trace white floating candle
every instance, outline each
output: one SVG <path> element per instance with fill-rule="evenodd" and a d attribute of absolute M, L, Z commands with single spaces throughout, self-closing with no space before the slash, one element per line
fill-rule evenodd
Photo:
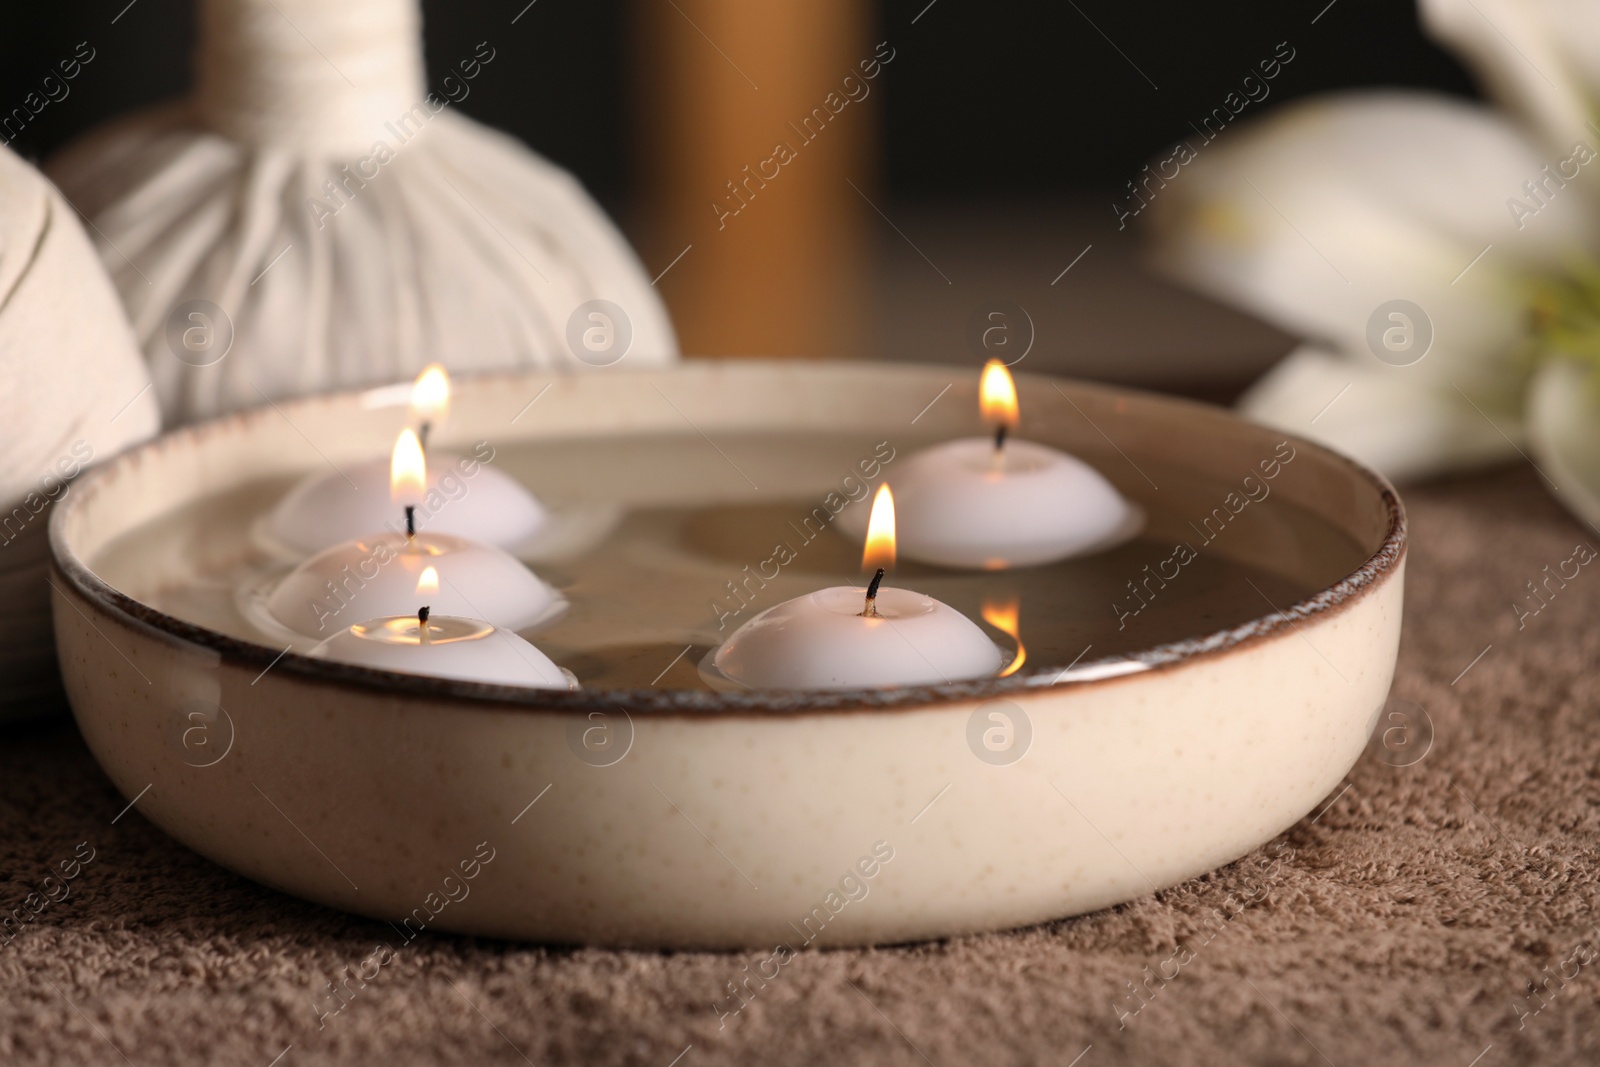
<path fill-rule="evenodd" d="M 576 680 L 550 660 L 543 652 L 516 634 L 472 618 L 434 615 L 426 608 L 414 615 L 375 618 L 347 627 L 312 649 L 310 655 L 335 661 L 397 672 L 494 684 L 554 689 L 577 689 Z"/>
<path fill-rule="evenodd" d="M 290 630 L 311 637 L 325 637 L 356 619 L 407 614 L 418 604 L 419 590 L 442 615 L 481 618 L 502 629 L 523 630 L 555 618 L 568 606 L 564 597 L 512 556 L 492 546 L 444 534 L 385 534 L 334 546 L 301 563 L 272 590 L 265 603 L 273 619 Z M 427 588 L 436 583 L 437 593 Z"/>
<path fill-rule="evenodd" d="M 894 483 L 904 532 L 899 549 L 907 557 L 938 565 L 992 570 L 1048 563 L 1105 549 L 1134 535 L 1142 523 L 1142 513 L 1090 465 L 1069 454 L 1032 442 L 1006 439 L 1018 419 L 1015 385 L 1004 365 L 992 360 L 985 368 L 980 387 L 980 402 L 984 417 L 998 426 L 995 438 L 959 438 L 909 455 L 897 469 Z M 842 528 L 860 533 L 860 522 L 847 510 L 839 517 Z"/>
<path fill-rule="evenodd" d="M 383 533 L 338 544 L 301 563 L 274 588 L 266 600 L 267 610 L 276 622 L 306 636 L 325 637 L 349 625 L 349 619 L 409 615 L 420 602 L 429 602 L 444 615 L 483 619 L 500 628 L 520 630 L 555 617 L 567 604 L 560 594 L 504 550 L 464 538 L 441 533 L 415 533 L 411 524 L 416 502 L 422 498 L 422 454 L 418 437 L 408 428 L 402 432 L 391 461 L 391 511 L 398 505 L 406 517 L 406 533 Z"/>
<path fill-rule="evenodd" d="M 547 510 L 515 479 L 489 465 L 495 451 L 484 441 L 468 456 L 438 453 L 425 454 L 425 480 L 416 505 L 415 526 L 420 531 L 465 536 L 512 551 L 528 544 L 548 522 Z M 396 524 L 389 489 L 389 460 L 375 459 L 304 479 L 285 495 L 263 523 L 262 530 L 268 543 L 293 555 L 308 555 L 340 543 L 374 534 Z M 411 391 L 410 410 L 421 444 L 446 419 L 449 403 L 449 381 L 442 367 L 432 363 L 417 379 Z"/>
<path fill-rule="evenodd" d="M 880 487 L 873 504 L 863 566 L 883 563 L 869 587 L 829 587 L 769 608 L 751 619 L 710 655 L 702 669 L 711 684 L 756 688 L 801 689 L 844 689 L 935 684 L 996 674 L 1005 662 L 999 649 L 972 620 L 933 598 L 908 590 L 878 587 L 885 569 L 894 559 L 894 500 L 887 485 Z"/>

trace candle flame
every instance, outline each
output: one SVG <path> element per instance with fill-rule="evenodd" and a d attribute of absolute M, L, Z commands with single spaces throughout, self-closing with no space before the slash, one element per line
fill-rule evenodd
<path fill-rule="evenodd" d="M 421 573 L 416 584 L 415 591 L 418 596 L 430 596 L 438 593 L 440 587 L 439 578 L 436 567 L 429 565 Z"/>
<path fill-rule="evenodd" d="M 1013 427 L 1018 423 L 1019 407 L 1014 381 L 1006 366 L 998 360 L 992 359 L 985 364 L 980 382 L 980 409 L 983 419 L 992 424 Z"/>
<path fill-rule="evenodd" d="M 871 571 L 878 567 L 893 569 L 896 557 L 896 539 L 894 501 L 889 486 L 886 482 L 878 488 L 872 504 L 862 560 L 862 570 Z"/>
<path fill-rule="evenodd" d="M 413 417 L 422 422 L 440 421 L 447 415 L 451 396 L 451 388 L 448 374 L 440 363 L 431 363 L 425 367 L 415 380 L 410 397 L 410 409 Z"/>
<path fill-rule="evenodd" d="M 1012 638 L 1016 643 L 1016 651 L 1012 662 L 1000 673 L 1000 677 L 1009 676 L 1022 667 L 1026 660 L 1026 649 L 1020 637 L 1019 614 L 1019 603 L 1017 597 L 1011 597 L 1004 600 L 984 600 L 981 613 L 984 620 Z"/>
<path fill-rule="evenodd" d="M 409 427 L 402 430 L 393 449 L 391 461 L 391 498 L 394 503 L 406 506 L 414 506 L 422 502 L 426 486 L 426 463 L 418 435 Z"/>

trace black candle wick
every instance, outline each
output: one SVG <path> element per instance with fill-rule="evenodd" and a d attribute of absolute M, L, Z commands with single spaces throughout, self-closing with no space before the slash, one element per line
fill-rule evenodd
<path fill-rule="evenodd" d="M 879 567 L 866 590 L 864 610 L 861 614 L 866 617 L 878 617 L 875 601 L 882 581 L 885 576 L 885 568 Z"/>
<path fill-rule="evenodd" d="M 406 524 L 406 534 L 408 538 L 414 537 L 416 532 L 415 527 L 415 507 L 407 504 L 404 509 Z"/>
<path fill-rule="evenodd" d="M 1008 432 L 1008 427 L 1006 423 L 1002 422 L 997 426 L 995 434 L 995 451 L 1002 451 Z"/>

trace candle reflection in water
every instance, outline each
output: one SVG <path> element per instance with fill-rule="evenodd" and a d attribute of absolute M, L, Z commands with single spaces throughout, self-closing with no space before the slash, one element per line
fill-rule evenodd
<path fill-rule="evenodd" d="M 1000 672 L 1000 677 L 1010 676 L 1023 666 L 1027 657 L 1025 646 L 1020 637 L 1019 610 L 1019 598 L 1013 596 L 1003 599 L 984 599 L 981 615 L 984 620 L 1013 639 L 1017 645 L 1012 662 Z"/>

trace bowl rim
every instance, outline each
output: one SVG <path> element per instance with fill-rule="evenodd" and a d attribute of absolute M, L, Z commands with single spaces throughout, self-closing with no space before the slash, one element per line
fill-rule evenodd
<path fill-rule="evenodd" d="M 327 660 L 238 638 L 172 616 L 121 592 L 93 571 L 68 544 L 64 524 L 89 493 L 68 493 L 49 519 L 51 568 L 78 596 L 130 628 L 162 640 L 208 649 L 237 667 L 284 672 L 300 681 L 459 702 L 474 706 L 558 714 L 634 712 L 671 717 L 753 716 L 771 712 L 822 713 L 915 709 L 965 702 L 1002 699 L 1118 684 L 1153 671 L 1166 671 L 1226 656 L 1273 638 L 1295 633 L 1302 622 L 1327 620 L 1395 577 L 1409 547 L 1407 515 L 1399 494 L 1383 475 L 1326 446 L 1280 429 L 1281 435 L 1342 467 L 1375 492 L 1386 513 L 1387 526 L 1380 544 L 1358 567 L 1334 583 L 1288 606 L 1228 628 L 1066 667 L 1033 665 L 1011 676 L 957 681 L 934 685 L 830 690 L 753 690 L 741 692 L 640 689 L 538 689 L 408 674 Z M 280 408 L 271 401 L 171 430 L 123 452 L 74 479 L 73 488 L 90 488 L 158 450 L 244 425 Z M 1039 375 L 1056 383 L 1235 418 L 1227 409 L 1189 398 L 1047 374 Z M 455 381 L 474 382 L 526 378 L 530 369 L 453 373 Z M 336 402 L 370 392 L 370 386 L 295 398 L 294 402 Z M 674 366 L 636 372 L 656 374 L 726 362 L 687 359 Z M 804 367 L 864 366 L 856 361 L 805 361 Z M 794 365 L 796 360 L 739 360 L 743 365 Z M 942 364 L 884 364 L 902 369 L 942 367 Z"/>

